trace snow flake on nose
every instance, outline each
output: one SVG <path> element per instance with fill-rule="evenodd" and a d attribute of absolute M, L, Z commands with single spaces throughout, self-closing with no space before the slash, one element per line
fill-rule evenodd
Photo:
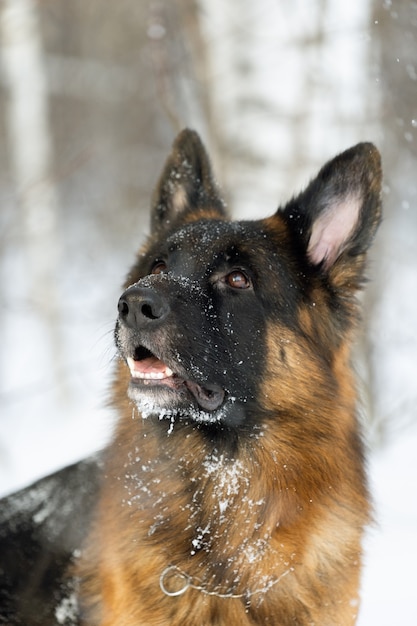
<path fill-rule="evenodd" d="M 151 288 L 162 282 L 167 282 L 172 284 L 176 284 L 183 289 L 193 293 L 197 293 L 201 296 L 207 297 L 200 285 L 197 281 L 184 274 L 175 274 L 169 271 L 168 272 L 148 275 L 140 279 L 135 285 L 140 284 L 141 287 L 147 287 Z"/>

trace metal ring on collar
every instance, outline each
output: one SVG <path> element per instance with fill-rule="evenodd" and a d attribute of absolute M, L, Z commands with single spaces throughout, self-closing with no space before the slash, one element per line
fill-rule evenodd
<path fill-rule="evenodd" d="M 159 581 L 162 592 L 166 595 L 172 597 L 179 596 L 186 592 L 191 585 L 191 580 L 189 576 L 183 572 L 176 566 L 172 565 L 163 570 L 160 576 L 160 580 Z M 183 586 L 177 590 L 171 591 L 166 587 L 167 582 L 166 579 L 171 575 L 171 577 L 174 575 L 183 581 Z"/>

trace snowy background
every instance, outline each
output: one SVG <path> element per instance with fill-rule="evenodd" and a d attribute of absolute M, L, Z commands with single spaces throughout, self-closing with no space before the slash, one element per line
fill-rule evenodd
<path fill-rule="evenodd" d="M 176 130 L 186 125 L 196 128 L 209 146 L 216 172 L 236 217 L 265 216 L 300 189 L 329 157 L 361 140 L 373 140 L 382 151 L 385 173 L 384 197 L 385 219 L 373 251 L 368 290 L 364 298 L 364 333 L 358 344 L 358 370 L 363 381 L 364 416 L 370 451 L 370 472 L 375 499 L 377 524 L 367 535 L 361 626 L 417 626 L 417 582 L 414 563 L 417 553 L 417 3 L 406 0 L 257 0 L 158 0 L 105 2 L 101 0 L 4 0 L 0 5 L 0 434 L 0 494 L 5 494 L 102 447 L 109 437 L 114 417 L 104 404 L 114 356 L 112 333 L 120 285 L 148 226 L 149 197 Z"/>

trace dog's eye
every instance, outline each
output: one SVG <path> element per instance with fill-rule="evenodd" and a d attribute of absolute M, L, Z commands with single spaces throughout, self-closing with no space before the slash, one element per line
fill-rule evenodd
<path fill-rule="evenodd" d="M 151 269 L 150 273 L 155 275 L 167 272 L 167 264 L 162 260 L 156 260 Z"/>
<path fill-rule="evenodd" d="M 228 274 L 225 278 L 226 283 L 231 287 L 235 289 L 246 289 L 251 286 L 251 282 L 249 278 L 243 271 L 239 270 L 234 270 Z"/>

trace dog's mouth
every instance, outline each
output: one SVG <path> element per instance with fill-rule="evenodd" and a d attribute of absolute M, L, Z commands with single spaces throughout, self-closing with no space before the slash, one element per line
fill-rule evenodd
<path fill-rule="evenodd" d="M 225 391 L 217 385 L 202 385 L 183 376 L 174 372 L 170 367 L 144 346 L 141 346 L 135 349 L 134 355 L 126 358 L 131 374 L 131 384 L 135 386 L 154 386 L 158 387 L 164 386 L 180 393 L 185 391 L 189 392 L 195 401 L 202 410 L 209 412 L 215 411 L 220 408 L 224 401 L 225 397 Z"/>

